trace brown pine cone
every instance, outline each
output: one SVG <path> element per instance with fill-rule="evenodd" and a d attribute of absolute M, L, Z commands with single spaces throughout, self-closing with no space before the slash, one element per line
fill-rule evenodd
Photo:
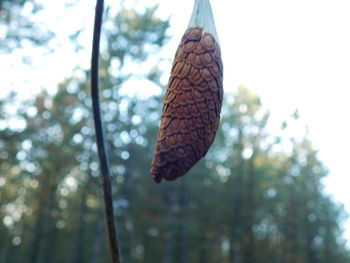
<path fill-rule="evenodd" d="M 208 33 L 203 33 L 203 29 L 198 27 L 191 27 L 185 33 L 177 50 L 173 64 L 170 78 L 163 106 L 160 129 L 157 139 L 154 156 L 150 173 L 155 176 L 155 182 L 160 183 L 163 178 L 168 181 L 172 181 L 188 172 L 201 158 L 205 156 L 214 139 L 217 130 L 219 125 L 223 94 L 223 67 L 221 57 L 220 48 L 214 37 Z"/>

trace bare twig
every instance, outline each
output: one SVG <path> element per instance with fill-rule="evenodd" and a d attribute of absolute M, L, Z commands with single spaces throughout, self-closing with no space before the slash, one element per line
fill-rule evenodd
<path fill-rule="evenodd" d="M 106 156 L 101 118 L 99 96 L 99 59 L 100 39 L 104 6 L 104 0 L 97 0 L 95 14 L 93 41 L 91 65 L 91 91 L 94 119 L 98 152 L 103 181 L 103 190 L 105 206 L 105 211 L 107 222 L 107 226 L 110 246 L 110 250 L 113 263 L 121 263 L 121 259 L 119 251 L 117 233 L 114 216 L 111 181 L 108 163 Z"/>

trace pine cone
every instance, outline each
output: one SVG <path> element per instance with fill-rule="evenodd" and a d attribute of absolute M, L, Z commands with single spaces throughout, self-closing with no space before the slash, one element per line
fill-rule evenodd
<path fill-rule="evenodd" d="M 177 50 L 173 64 L 170 78 L 163 106 L 160 129 L 156 143 L 154 156 L 150 173 L 155 176 L 155 182 L 160 183 L 163 178 L 168 181 L 172 181 L 188 172 L 201 158 L 205 156 L 214 139 L 220 120 L 220 114 L 223 96 L 223 86 L 222 82 L 223 72 L 223 67 L 221 57 L 220 48 L 214 37 L 208 33 L 203 33 L 203 29 L 199 27 L 191 27 L 185 33 Z"/>

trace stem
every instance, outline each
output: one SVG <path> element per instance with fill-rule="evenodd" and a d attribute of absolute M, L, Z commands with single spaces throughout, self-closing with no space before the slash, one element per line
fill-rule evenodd
<path fill-rule="evenodd" d="M 104 0 L 97 0 L 96 5 L 94 26 L 92 51 L 91 68 L 91 91 L 93 111 L 95 127 L 97 145 L 101 171 L 103 180 L 103 191 L 105 207 L 105 212 L 107 223 L 108 234 L 110 247 L 110 251 L 113 263 L 121 263 L 121 259 L 119 251 L 116 227 L 114 219 L 114 215 L 111 180 L 108 163 L 106 156 L 103 133 L 101 117 L 99 97 L 99 59 L 100 39 L 104 6 Z"/>

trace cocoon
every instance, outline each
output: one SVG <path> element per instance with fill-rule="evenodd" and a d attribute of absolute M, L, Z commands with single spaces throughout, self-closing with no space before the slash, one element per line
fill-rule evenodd
<path fill-rule="evenodd" d="M 219 43 L 209 0 L 196 0 L 188 28 L 183 36 L 175 55 L 166 94 L 164 100 L 161 122 L 150 172 L 154 175 L 154 180 L 159 184 L 163 178 L 170 182 L 187 173 L 199 160 L 205 156 L 213 142 L 219 125 L 223 94 L 223 67 Z"/>

